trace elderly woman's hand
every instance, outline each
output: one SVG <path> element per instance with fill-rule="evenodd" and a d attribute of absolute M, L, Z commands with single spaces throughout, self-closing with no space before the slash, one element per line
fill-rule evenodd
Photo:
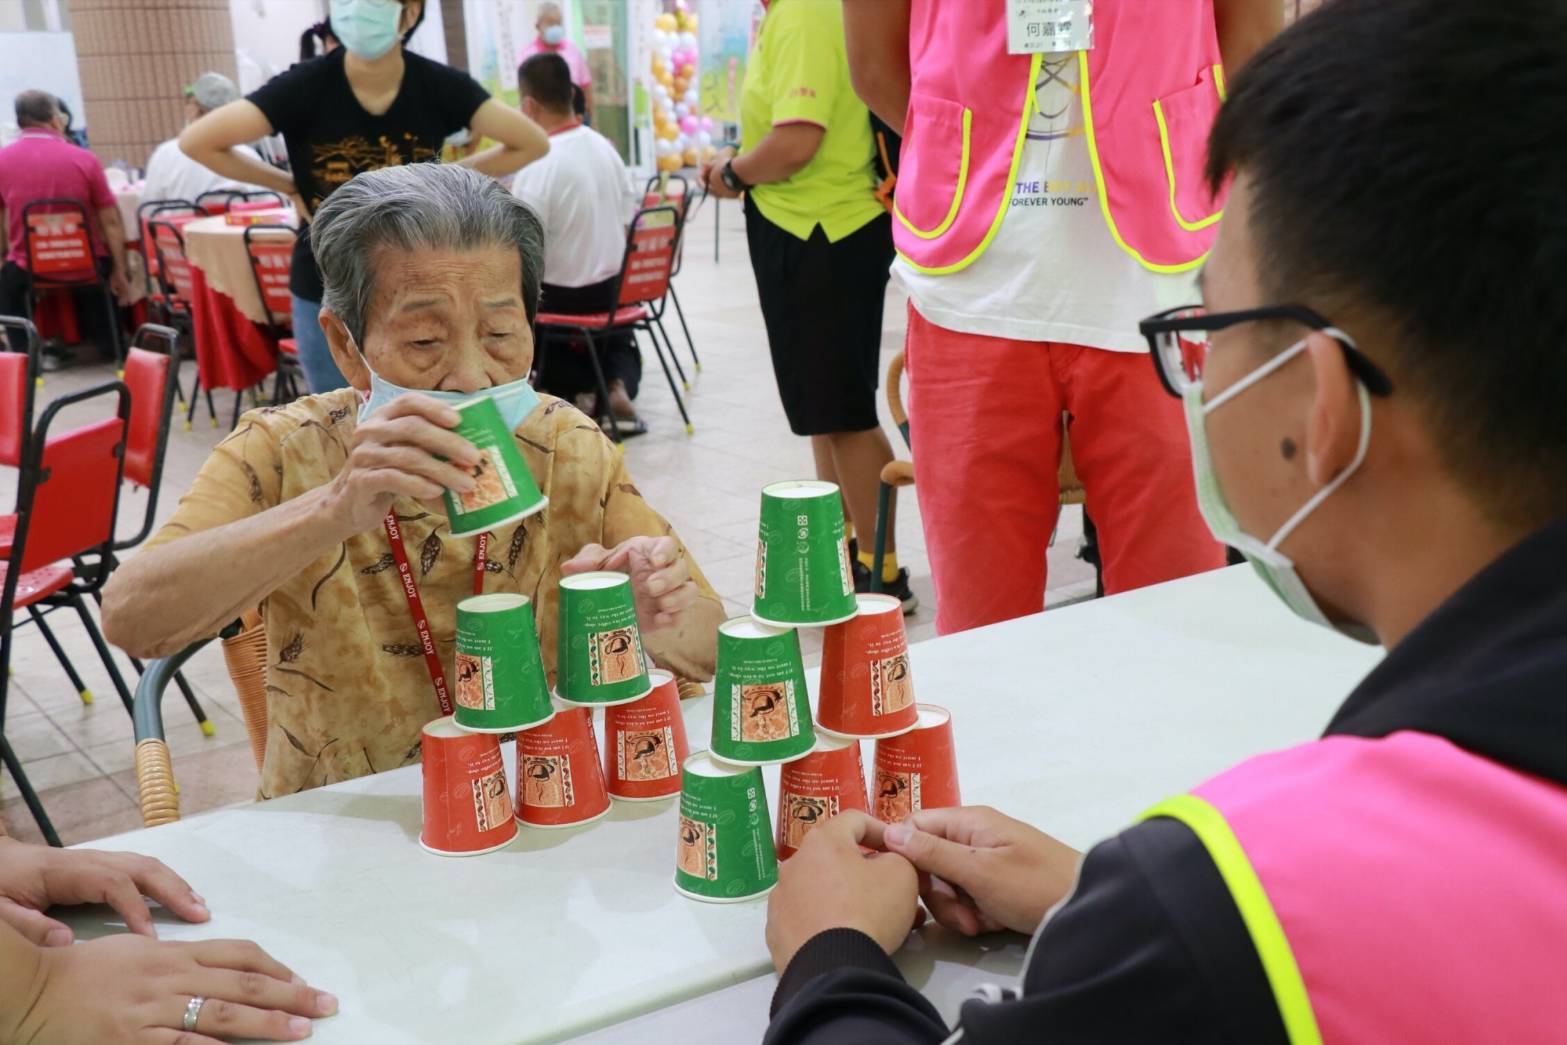
<path fill-rule="evenodd" d="M 563 576 L 599 570 L 615 570 L 627 573 L 631 578 L 641 631 L 645 633 L 677 626 L 684 611 L 696 601 L 698 592 L 687 562 L 677 542 L 671 537 L 638 536 L 625 540 L 611 550 L 591 543 L 560 567 Z"/>
<path fill-rule="evenodd" d="M 482 458 L 474 445 L 450 430 L 460 421 L 456 410 L 428 396 L 407 393 L 371 413 L 357 427 L 347 461 L 328 489 L 327 507 L 341 523 L 344 536 L 354 536 L 377 527 L 399 496 L 438 503 L 443 488 L 462 493 L 475 487 L 470 471 Z"/>

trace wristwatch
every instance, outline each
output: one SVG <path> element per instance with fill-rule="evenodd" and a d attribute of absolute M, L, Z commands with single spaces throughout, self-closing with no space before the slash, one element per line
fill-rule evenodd
<path fill-rule="evenodd" d="M 732 168 L 733 159 L 732 158 L 720 169 L 720 178 L 723 183 L 730 191 L 738 193 L 748 191 L 752 187 L 742 180 Z"/>

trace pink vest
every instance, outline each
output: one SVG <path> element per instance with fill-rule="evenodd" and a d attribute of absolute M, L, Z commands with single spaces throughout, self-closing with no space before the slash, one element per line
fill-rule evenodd
<path fill-rule="evenodd" d="M 1463 751 L 1443 738 L 1402 731 L 1382 740 L 1337 736 L 1253 759 L 1149 813 L 1174 816 L 1192 826 L 1218 865 L 1256 942 L 1293 1043 L 1456 1042 L 1559 1043 L 1567 1033 L 1567 789 Z"/>
<path fill-rule="evenodd" d="M 1210 248 L 1222 202 L 1211 198 L 1203 177 L 1208 133 L 1221 101 L 1224 87 L 1211 0 L 1098 0 L 1094 5 L 1094 48 L 1080 54 L 1081 101 L 1102 212 L 1116 241 L 1150 270 L 1173 273 L 1197 267 Z M 1007 54 L 1005 0 L 915 0 L 910 19 L 911 88 L 896 197 L 894 233 L 898 252 L 913 266 L 934 275 L 961 270 L 981 255 L 1001 225 L 1017 178 L 1041 57 Z"/>

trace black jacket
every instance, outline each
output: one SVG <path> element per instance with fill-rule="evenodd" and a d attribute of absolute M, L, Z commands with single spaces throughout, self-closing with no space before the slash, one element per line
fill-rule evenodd
<path fill-rule="evenodd" d="M 1087 853 L 1074 894 L 1043 927 L 1017 992 L 997 992 L 965 1002 L 960 1020 L 963 1045 L 1010 1042 L 1231 1042 L 1240 1045 L 1283 1045 L 1287 1041 L 1271 990 L 1233 900 L 1202 845 L 1184 823 L 1156 818 L 1128 829 Z M 1567 786 L 1567 520 L 1558 521 L 1516 546 L 1465 585 L 1407 636 L 1349 696 L 1326 733 L 1376 738 L 1407 729 L 1444 737 L 1472 753 Z M 950 1032 L 932 1006 L 908 984 L 869 936 L 839 928 L 815 936 L 794 958 L 777 987 L 767 1045 L 884 1045 L 943 1042 Z"/>

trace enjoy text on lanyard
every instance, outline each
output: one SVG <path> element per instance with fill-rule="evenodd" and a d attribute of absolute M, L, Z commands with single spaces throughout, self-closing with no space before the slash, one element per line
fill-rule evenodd
<path fill-rule="evenodd" d="M 454 709 L 449 693 L 443 664 L 436 648 L 418 587 L 404 543 L 402 532 L 394 512 L 389 512 L 383 522 L 398 572 L 399 578 L 418 636 L 421 648 L 435 691 L 442 716 L 452 715 Z M 473 594 L 482 594 L 485 573 L 487 568 L 487 547 L 489 534 L 485 532 L 477 536 L 474 563 Z"/>

